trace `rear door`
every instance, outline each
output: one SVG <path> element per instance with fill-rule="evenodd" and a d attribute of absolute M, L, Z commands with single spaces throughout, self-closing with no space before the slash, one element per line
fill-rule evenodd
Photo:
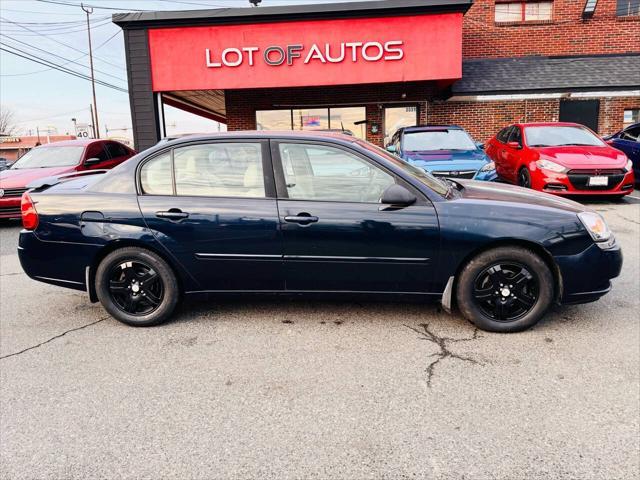
<path fill-rule="evenodd" d="M 508 168 L 506 154 L 506 143 L 513 128 L 512 125 L 501 130 L 496 136 L 496 141 L 491 143 L 490 147 L 487 151 L 487 153 L 494 161 L 497 173 L 502 179 L 507 179 L 507 174 Z"/>
<path fill-rule="evenodd" d="M 425 293 L 432 291 L 432 270 L 438 252 L 439 240 L 439 226 L 433 205 L 417 191 L 419 199 L 414 205 L 394 209 L 380 203 L 380 198 L 384 190 L 395 182 L 413 188 L 363 155 L 346 147 L 318 142 L 284 140 L 271 142 L 278 189 L 278 203 L 284 246 L 286 289 L 292 291 L 383 292 Z"/>
<path fill-rule="evenodd" d="M 504 178 L 510 182 L 517 183 L 517 173 L 522 162 L 523 149 L 523 145 L 521 129 L 517 126 L 512 126 L 507 142 L 503 146 L 503 152 L 502 157 L 504 161 L 503 164 Z M 519 145 L 517 147 L 509 145 L 512 143 Z"/>
<path fill-rule="evenodd" d="M 282 270 L 282 246 L 271 163 L 267 140 L 226 140 L 181 146 L 160 154 L 142 164 L 139 170 L 139 204 L 146 223 L 157 239 L 201 284 L 202 290 L 213 291 L 274 291 L 283 289 Z"/>

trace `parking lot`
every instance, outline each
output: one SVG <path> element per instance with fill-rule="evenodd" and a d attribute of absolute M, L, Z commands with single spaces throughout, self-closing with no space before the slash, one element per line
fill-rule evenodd
<path fill-rule="evenodd" d="M 591 206 L 603 214 L 623 247 L 626 262 L 612 292 L 595 304 L 556 308 L 535 328 L 524 333 L 504 335 L 478 331 L 459 316 L 442 314 L 436 305 L 315 300 L 243 298 L 186 302 L 175 322 L 146 330 L 127 327 L 108 317 L 99 304 L 90 304 L 85 294 L 34 282 L 23 274 L 15 252 L 19 227 L 14 223 L 0 226 L 0 371 L 1 377 L 0 466 L 1 478 L 329 478 L 458 478 L 491 479 L 550 478 L 611 479 L 638 478 L 640 442 L 640 283 L 640 199 L 628 198 L 618 203 L 593 202 Z"/>

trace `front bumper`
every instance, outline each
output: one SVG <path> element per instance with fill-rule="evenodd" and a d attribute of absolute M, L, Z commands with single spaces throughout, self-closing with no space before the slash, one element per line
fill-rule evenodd
<path fill-rule="evenodd" d="M 21 211 L 20 207 L 21 203 L 21 196 L 15 197 L 4 197 L 0 198 L 0 219 L 12 219 L 21 218 Z"/>
<path fill-rule="evenodd" d="M 611 287 L 611 280 L 620 274 L 623 262 L 623 256 L 619 245 L 615 242 L 610 248 L 602 249 L 594 243 L 581 253 L 575 255 L 557 256 L 555 258 L 561 273 L 563 286 L 563 293 L 560 303 L 567 304 L 589 303 L 598 299 L 610 291 Z"/>
<path fill-rule="evenodd" d="M 616 173 L 612 171 L 601 173 L 595 170 L 591 171 L 587 170 L 572 170 L 567 173 L 557 173 L 537 168 L 531 171 L 532 188 L 544 192 L 559 195 L 626 195 L 632 193 L 634 188 L 634 176 L 633 171 Z M 588 186 L 588 179 L 592 176 L 606 176 L 609 183 L 605 186 Z"/>

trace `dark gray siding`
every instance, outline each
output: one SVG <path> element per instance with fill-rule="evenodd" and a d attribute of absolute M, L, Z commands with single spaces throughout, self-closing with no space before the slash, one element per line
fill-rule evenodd
<path fill-rule="evenodd" d="M 135 148 L 140 151 L 155 145 L 160 138 L 160 131 L 157 112 L 157 106 L 152 89 L 151 72 L 147 29 L 125 29 L 124 32 L 129 91 Z"/>

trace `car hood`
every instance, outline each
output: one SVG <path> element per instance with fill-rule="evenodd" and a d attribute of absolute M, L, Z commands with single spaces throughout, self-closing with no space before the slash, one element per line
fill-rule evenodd
<path fill-rule="evenodd" d="M 35 180 L 42 178 L 58 175 L 74 171 L 75 166 L 66 166 L 62 167 L 35 168 L 29 169 L 11 169 L 0 171 L 0 188 L 24 188 L 28 184 Z"/>
<path fill-rule="evenodd" d="M 590 210 L 583 205 L 577 202 L 550 194 L 539 192 L 533 190 L 511 185 L 469 180 L 457 180 L 455 181 L 464 187 L 461 193 L 462 197 L 466 199 L 475 199 L 493 201 L 500 201 L 560 209 L 565 211 L 577 213 Z"/>
<path fill-rule="evenodd" d="M 434 152 L 405 152 L 402 156 L 411 164 L 427 171 L 454 170 L 477 170 L 490 161 L 484 152 L 476 151 L 436 151 Z"/>
<path fill-rule="evenodd" d="M 597 147 L 589 146 L 566 146 L 562 147 L 543 147 L 533 149 L 538 152 L 541 158 L 550 160 L 568 168 L 624 168 L 627 160 L 625 155 L 618 150 L 608 146 Z"/>

